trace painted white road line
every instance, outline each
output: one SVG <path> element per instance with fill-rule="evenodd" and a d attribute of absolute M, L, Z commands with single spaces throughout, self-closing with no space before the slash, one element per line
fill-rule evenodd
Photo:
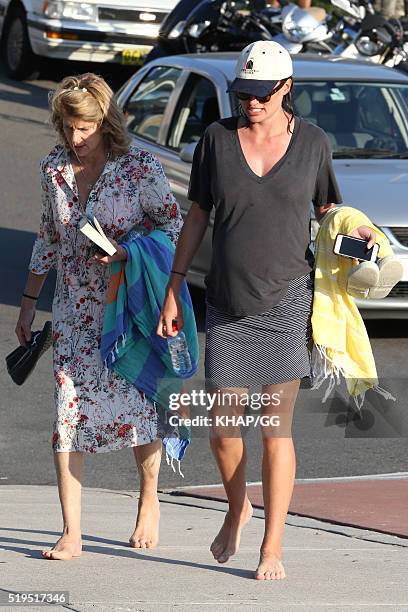
<path fill-rule="evenodd" d="M 298 479 L 295 480 L 296 483 L 319 482 L 342 481 L 369 480 L 382 480 L 399 479 L 408 478 L 408 472 L 397 472 L 393 473 L 376 474 L 368 475 L 364 475 L 341 477 L 324 478 Z"/>
<path fill-rule="evenodd" d="M 340 481 L 372 480 L 387 480 L 408 478 L 408 472 L 396 472 L 392 473 L 388 473 L 352 476 L 338 477 L 309 478 L 303 479 L 295 479 L 295 483 L 329 482 Z M 223 488 L 222 484 L 216 483 L 218 484 L 195 485 L 191 485 L 183 487 L 177 487 L 177 490 L 189 490 L 198 488 L 202 489 L 219 488 Z M 247 485 L 262 485 L 262 481 L 255 481 L 253 482 L 247 482 Z"/>

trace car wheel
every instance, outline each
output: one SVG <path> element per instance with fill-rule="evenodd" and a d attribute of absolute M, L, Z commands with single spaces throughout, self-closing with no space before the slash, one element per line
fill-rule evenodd
<path fill-rule="evenodd" d="M 5 61 L 8 75 L 15 79 L 23 79 L 32 76 L 34 72 L 35 60 L 36 56 L 32 53 L 31 45 L 29 40 L 25 13 L 23 9 L 17 8 L 11 16 L 6 27 L 4 46 Z"/>

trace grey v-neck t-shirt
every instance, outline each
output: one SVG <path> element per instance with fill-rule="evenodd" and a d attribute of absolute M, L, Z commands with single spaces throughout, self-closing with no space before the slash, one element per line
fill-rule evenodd
<path fill-rule="evenodd" d="M 329 139 L 320 128 L 297 117 L 286 153 L 265 176 L 260 177 L 253 172 L 245 159 L 237 133 L 238 117 L 233 117 L 215 122 L 208 127 L 196 148 L 192 166 L 188 197 L 206 211 L 215 210 L 210 271 L 206 277 L 207 299 L 212 306 L 236 316 L 254 315 L 267 311 L 284 297 L 289 281 L 307 274 L 313 266 L 313 259 L 308 246 L 310 241 L 310 205 L 320 206 L 329 203 L 341 203 L 341 197 L 334 174 Z"/>

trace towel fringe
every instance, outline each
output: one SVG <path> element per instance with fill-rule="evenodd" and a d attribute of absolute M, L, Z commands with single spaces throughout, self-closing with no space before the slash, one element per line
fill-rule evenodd
<path fill-rule="evenodd" d="M 341 383 L 341 375 L 345 380 L 347 376 L 343 368 L 337 365 L 334 361 L 327 353 L 327 347 L 315 344 L 317 353 L 315 353 L 312 366 L 312 390 L 319 389 L 326 380 L 328 380 L 328 386 L 322 399 L 322 403 L 326 402 L 334 388 Z M 369 388 L 379 394 L 387 400 L 397 401 L 396 399 L 390 392 L 378 385 L 378 383 Z M 352 397 L 359 412 L 361 411 L 365 400 L 366 390 Z"/>
<path fill-rule="evenodd" d="M 184 478 L 184 474 L 181 471 L 181 464 L 180 460 L 177 460 L 178 466 L 178 472 L 181 477 Z"/>
<path fill-rule="evenodd" d="M 127 339 L 126 332 L 118 336 L 114 344 L 107 355 L 104 360 L 105 367 L 110 368 L 116 362 L 119 357 L 119 343 L 123 349 L 126 344 Z"/>
<path fill-rule="evenodd" d="M 345 378 L 345 373 L 343 369 L 334 362 L 327 353 L 327 348 L 320 345 L 315 345 L 318 357 L 315 355 L 312 366 L 312 377 L 313 381 L 312 386 L 312 390 L 319 389 L 326 380 L 330 380 L 322 400 L 322 404 L 326 402 L 329 396 L 335 387 L 341 383 L 341 375 Z"/>
<path fill-rule="evenodd" d="M 174 473 L 177 473 L 183 478 L 184 478 L 184 475 L 181 470 L 181 461 L 172 457 L 171 456 L 171 459 L 166 449 L 166 461 L 167 465 L 170 465 L 173 470 Z M 177 472 L 174 465 L 174 461 L 177 461 Z"/>
<path fill-rule="evenodd" d="M 365 399 L 366 392 L 365 391 L 353 397 L 354 401 L 359 412 L 361 412 Z"/>
<path fill-rule="evenodd" d="M 373 390 L 380 394 L 382 396 L 387 400 L 397 401 L 396 400 L 396 399 L 390 392 L 385 389 L 381 387 L 378 384 L 373 387 Z"/>

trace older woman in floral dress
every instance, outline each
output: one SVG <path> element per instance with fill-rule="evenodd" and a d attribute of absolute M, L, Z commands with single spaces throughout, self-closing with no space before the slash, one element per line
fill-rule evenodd
<path fill-rule="evenodd" d="M 132 447 L 141 479 L 141 493 L 135 529 L 130 539 L 130 546 L 143 548 L 154 546 L 158 538 L 159 509 L 157 486 L 161 449 L 155 409 L 140 390 L 102 365 L 99 349 L 110 262 L 126 259 L 126 250 L 117 243 L 135 225 L 164 230 L 175 243 L 183 221 L 159 161 L 150 153 L 135 146 L 128 136 L 121 112 L 114 101 L 112 91 L 102 78 L 90 73 L 75 77 L 67 77 L 59 85 L 50 100 L 52 122 L 61 141 L 41 163 L 42 212 L 40 230 L 33 249 L 28 277 L 16 330 L 21 345 L 30 339 L 36 301 L 48 272 L 54 266 L 58 271 L 53 307 L 53 357 L 55 384 L 55 421 L 52 441 L 63 517 L 63 534 L 51 550 L 42 552 L 47 559 L 68 559 L 81 554 L 80 502 L 83 452 L 98 453 Z M 77 228 L 84 215 L 95 216 L 118 251 L 113 257 L 103 256 Z"/>

